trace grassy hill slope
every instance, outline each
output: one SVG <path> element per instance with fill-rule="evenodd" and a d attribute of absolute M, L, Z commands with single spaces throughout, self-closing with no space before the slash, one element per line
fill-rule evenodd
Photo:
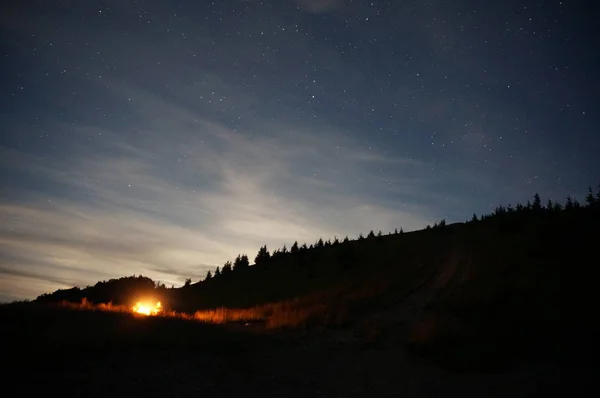
<path fill-rule="evenodd" d="M 288 328 L 307 331 L 325 327 L 341 330 L 351 330 L 366 343 L 392 342 L 404 345 L 419 358 L 426 358 L 446 367 L 461 369 L 501 368 L 525 360 L 545 360 L 567 362 L 580 353 L 589 352 L 598 329 L 592 319 L 595 300 L 594 287 L 597 274 L 597 232 L 600 222 L 598 201 L 593 200 L 585 207 L 574 205 L 540 207 L 539 202 L 515 209 L 499 207 L 493 214 L 472 222 L 438 226 L 415 232 L 370 237 L 352 241 L 317 244 L 313 247 L 279 253 L 260 265 L 238 268 L 207 280 L 178 289 L 157 288 L 156 292 L 172 310 L 202 315 L 202 311 L 222 307 L 244 311 L 230 310 L 231 319 L 262 321 L 272 328 Z M 77 301 L 84 297 L 97 302 L 100 295 L 92 288 L 75 291 L 65 295 L 65 291 L 40 297 L 37 302 L 52 302 L 58 298 Z"/>

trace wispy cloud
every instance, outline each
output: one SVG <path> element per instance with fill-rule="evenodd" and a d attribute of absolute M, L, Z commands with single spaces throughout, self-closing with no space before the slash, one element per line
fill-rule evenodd
<path fill-rule="evenodd" d="M 310 243 L 320 238 L 355 236 L 373 229 L 387 231 L 402 226 L 406 231 L 426 226 L 459 200 L 448 191 L 441 198 L 440 189 L 452 170 L 434 173 L 436 166 L 420 159 L 388 154 L 369 143 L 369 131 L 348 131 L 320 116 L 336 109 L 324 103 L 310 105 L 323 110 L 315 120 L 311 107 L 286 112 L 286 99 L 303 94 L 279 83 L 305 79 L 304 54 L 310 53 L 329 78 L 367 82 L 361 71 L 343 62 L 337 49 L 318 45 L 289 29 L 277 33 L 289 38 L 289 45 L 279 47 L 281 62 L 269 63 L 263 73 L 255 75 L 251 85 L 242 86 L 237 79 L 241 68 L 254 66 L 263 50 L 254 39 L 220 47 L 211 60 L 194 53 L 187 44 L 134 32 L 64 28 L 65 41 L 56 35 L 51 43 L 38 43 L 40 55 L 72 61 L 65 76 L 62 69 L 49 71 L 72 80 L 70 85 L 51 77 L 38 87 L 41 100 L 74 117 L 62 119 L 53 114 L 33 126 L 26 120 L 4 115 L 3 126 L 26 143 L 0 149 L 0 173 L 9 177 L 0 193 L 0 274 L 0 291 L 12 296 L 29 297 L 61 287 L 92 284 L 101 279 L 141 273 L 166 283 L 180 285 L 186 277 L 202 278 L 207 270 L 234 258 L 239 253 L 255 254 L 259 246 L 279 247 L 296 241 Z M 342 0 L 303 0 L 298 2 L 307 12 L 330 12 L 345 6 Z M 77 36 L 94 50 L 88 63 L 65 38 Z M 24 23 L 11 27 L 20 33 L 19 40 L 35 42 Z M 199 48 L 213 48 L 211 32 L 201 35 Z M 136 22 L 142 17 L 156 25 L 152 12 L 131 13 Z M 461 173 L 461 178 L 482 181 L 476 174 Z M 53 29 L 54 24 L 46 21 L 42 31 Z M 320 81 L 313 81 L 318 100 Z M 181 26 L 182 35 L 194 26 Z M 225 74 L 215 66 L 229 68 Z"/>
<path fill-rule="evenodd" d="M 234 129 L 146 93 L 138 104 L 138 111 L 144 113 L 151 109 L 161 122 L 142 125 L 127 131 L 111 130 L 91 125 L 57 125 L 49 128 L 78 138 L 68 143 L 71 155 L 60 158 L 43 159 L 18 150 L 2 150 L 3 167 L 10 167 L 44 182 L 43 187 L 25 186 L 16 181 L 11 194 L 0 202 L 0 246 L 12 259 L 0 258 L 1 273 L 21 280 L 21 286 L 14 286 L 9 290 L 26 294 L 31 291 L 24 281 L 37 280 L 40 287 L 54 286 L 58 283 L 93 284 L 97 279 L 141 273 L 169 284 L 181 284 L 186 277 L 201 278 L 210 269 L 242 252 L 253 256 L 260 245 L 266 244 L 272 248 L 298 241 L 311 243 L 320 237 L 355 236 L 370 229 L 419 228 L 431 221 L 432 215 L 420 204 L 404 201 L 393 204 L 368 191 L 372 188 L 387 190 L 386 180 L 415 187 L 415 177 L 403 179 L 402 170 L 412 165 L 410 160 L 392 159 L 365 149 L 342 132 L 315 132 L 282 122 L 263 124 L 264 133 L 260 136 Z M 380 171 L 378 166 L 394 168 L 394 175 Z M 20 194 L 28 200 L 14 200 Z M 106 150 L 97 152 L 98 145 Z"/>

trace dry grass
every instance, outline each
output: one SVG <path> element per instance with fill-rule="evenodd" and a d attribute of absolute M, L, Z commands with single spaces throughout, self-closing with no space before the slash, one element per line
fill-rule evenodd
<path fill-rule="evenodd" d="M 328 306 L 320 304 L 305 305 L 297 300 L 291 300 L 243 309 L 220 308 L 206 311 L 198 311 L 193 315 L 193 319 L 204 322 L 224 324 L 225 323 L 242 323 L 246 322 L 251 323 L 262 323 L 266 329 L 296 329 L 308 327 L 312 323 L 321 323 L 327 319 L 328 315 Z"/>
<path fill-rule="evenodd" d="M 190 318 L 201 322 L 221 324 L 228 323 L 253 322 L 264 321 L 265 317 L 265 312 L 261 308 L 257 307 L 256 308 L 238 309 L 224 308 L 220 308 L 195 312 Z"/>
<path fill-rule="evenodd" d="M 347 308 L 343 306 L 330 306 L 317 302 L 324 297 L 314 296 L 302 300 L 298 299 L 269 304 L 248 308 L 219 308 L 208 310 L 198 311 L 193 314 L 189 314 L 166 310 L 154 316 L 169 317 L 215 324 L 240 323 L 262 324 L 266 329 L 302 329 L 316 325 L 339 326 L 348 320 Z M 136 315 L 129 306 L 108 304 L 93 304 L 85 299 L 78 303 L 64 301 L 57 303 L 56 306 L 72 310 L 101 311 L 125 313 Z"/>
<path fill-rule="evenodd" d="M 177 318 L 215 324 L 244 323 L 259 325 L 265 329 L 272 330 L 286 329 L 291 330 L 303 330 L 321 326 L 332 327 L 345 327 L 353 321 L 357 314 L 352 313 L 352 304 L 367 298 L 375 296 L 390 288 L 390 281 L 389 274 L 384 277 L 370 278 L 369 283 L 349 285 L 310 294 L 294 299 L 260 305 L 247 308 L 231 308 L 223 307 L 206 310 L 199 310 L 192 314 L 176 312 L 166 308 L 158 314 L 153 316 Z M 84 299 L 79 304 L 65 301 L 56 304 L 60 307 L 79 310 L 104 311 L 126 313 L 142 316 L 146 315 L 134 314 L 130 306 L 107 304 L 94 304 Z"/>
<path fill-rule="evenodd" d="M 75 303 L 66 301 L 62 301 L 56 304 L 58 307 L 67 309 L 76 310 L 101 311 L 113 312 L 132 313 L 132 309 L 129 307 L 121 305 L 114 305 L 111 303 L 107 303 L 95 304 L 91 303 L 85 298 L 79 303 Z"/>

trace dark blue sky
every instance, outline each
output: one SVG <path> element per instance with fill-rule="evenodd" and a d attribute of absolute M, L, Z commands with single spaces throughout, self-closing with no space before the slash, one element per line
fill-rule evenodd
<path fill-rule="evenodd" d="M 196 279 L 240 253 L 255 254 L 259 246 L 277 247 L 297 241 L 312 243 L 320 237 L 354 237 L 370 230 L 419 229 L 444 217 L 448 222 L 461 221 L 501 204 L 525 202 L 535 193 L 563 201 L 568 194 L 582 199 L 588 187 L 599 185 L 600 33 L 596 27 L 594 2 L 544 1 L 372 1 L 314 0 L 192 2 L 147 0 L 109 1 L 22 1 L 1 7 L 0 171 L 0 299 L 32 298 L 44 291 L 137 273 L 178 286 L 187 276 Z"/>

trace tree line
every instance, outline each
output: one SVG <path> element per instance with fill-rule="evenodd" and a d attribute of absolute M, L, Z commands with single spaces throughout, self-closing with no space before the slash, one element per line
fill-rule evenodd
<path fill-rule="evenodd" d="M 323 260 L 334 263 L 341 271 L 357 265 L 362 243 L 375 242 L 382 242 L 386 235 L 401 235 L 405 233 L 402 227 L 384 235 L 382 231 L 376 232 L 372 230 L 365 235 L 361 234 L 355 239 L 351 239 L 347 236 L 340 240 L 336 237 L 326 240 L 320 238 L 312 244 L 294 242 L 289 247 L 285 245 L 270 252 L 266 244 L 260 247 L 251 265 L 248 254 L 239 254 L 233 261 L 227 261 L 221 266 L 207 272 L 206 277 L 195 285 L 211 284 L 215 280 L 227 280 L 229 275 L 242 275 L 246 269 L 268 269 L 279 264 L 290 263 L 306 267 L 310 278 L 318 273 L 318 264 Z M 64 301 L 78 302 L 84 297 L 94 303 L 128 304 L 136 297 L 149 293 L 168 296 L 171 289 L 167 289 L 164 284 L 158 283 L 147 277 L 134 275 L 100 282 L 82 289 L 77 287 L 69 289 L 60 289 L 52 293 L 41 294 L 35 302 L 53 302 Z M 549 199 L 545 203 L 537 192 L 526 204 L 520 204 L 496 207 L 490 214 L 474 215 L 464 223 L 471 225 L 490 223 L 500 225 L 518 225 L 520 221 L 527 222 L 531 220 L 549 218 L 555 215 L 585 211 L 600 211 L 600 189 L 595 195 L 590 187 L 583 203 L 569 196 L 563 204 Z M 425 230 L 434 233 L 446 231 L 447 222 L 443 219 L 431 226 L 427 225 Z M 188 287 L 192 285 L 192 278 L 186 278 L 184 286 Z"/>
<path fill-rule="evenodd" d="M 478 216 L 474 213 L 467 223 L 472 223 L 491 220 L 503 219 L 510 215 L 519 216 L 550 214 L 554 214 L 566 211 L 575 211 L 582 208 L 600 208 L 600 185 L 598 191 L 595 195 L 592 188 L 588 187 L 588 193 L 585 198 L 585 204 L 582 204 L 576 199 L 568 195 L 564 204 L 548 199 L 544 205 L 539 193 L 535 193 L 532 200 L 528 200 L 525 204 L 517 203 L 514 207 L 510 204 L 506 206 L 499 205 L 491 213 Z M 254 267 L 266 267 L 285 257 L 300 258 L 305 252 L 337 246 L 351 241 L 347 235 L 342 241 L 337 238 L 325 240 L 321 237 L 313 244 L 308 245 L 304 242 L 301 246 L 296 240 L 288 249 L 287 245 L 270 252 L 265 244 L 260 247 L 254 259 Z M 203 282 L 219 278 L 250 267 L 248 254 L 239 254 L 233 262 L 228 261 L 221 267 L 217 267 L 214 271 L 208 270 Z M 360 233 L 354 241 L 373 240 L 382 240 L 384 234 L 381 230 L 376 233 L 372 229 L 366 236 Z M 432 225 L 426 225 L 425 230 L 438 229 L 446 227 L 446 220 L 442 219 Z M 402 227 L 386 235 L 400 235 L 405 232 Z M 192 281 L 189 277 L 184 285 L 190 286 Z"/>

